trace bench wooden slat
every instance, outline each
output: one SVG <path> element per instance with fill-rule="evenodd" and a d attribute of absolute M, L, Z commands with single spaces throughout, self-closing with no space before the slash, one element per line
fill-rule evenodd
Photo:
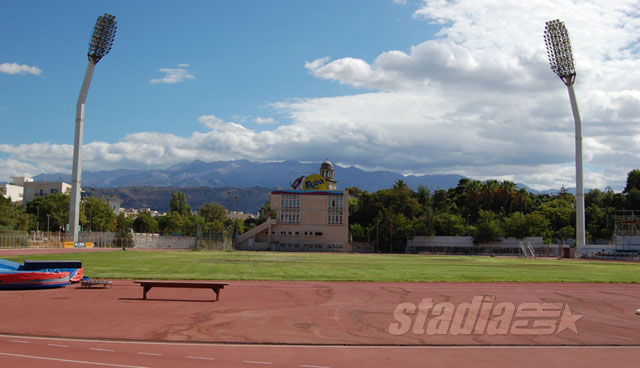
<path fill-rule="evenodd" d="M 156 287 L 186 288 L 207 288 L 211 289 L 215 292 L 216 296 L 216 301 L 219 299 L 220 289 L 223 289 L 225 285 L 230 285 L 227 283 L 214 282 L 200 281 L 192 281 L 150 280 L 134 280 L 134 283 L 140 284 L 143 288 L 143 299 L 146 299 L 147 293 L 151 288 Z"/>

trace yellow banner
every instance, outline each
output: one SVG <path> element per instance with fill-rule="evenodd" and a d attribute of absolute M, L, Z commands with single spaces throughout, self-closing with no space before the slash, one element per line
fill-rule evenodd
<path fill-rule="evenodd" d="M 321 176 L 317 174 L 311 174 L 304 179 L 302 187 L 303 190 L 326 190 L 328 189 L 327 184 L 324 178 Z"/>

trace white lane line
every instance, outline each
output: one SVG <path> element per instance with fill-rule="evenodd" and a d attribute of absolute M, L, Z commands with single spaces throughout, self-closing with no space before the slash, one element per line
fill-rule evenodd
<path fill-rule="evenodd" d="M 190 356 L 186 356 L 186 358 L 192 359 L 209 360 L 215 360 L 215 358 L 206 357 Z"/>
<path fill-rule="evenodd" d="M 106 349 L 96 348 L 89 348 L 89 350 L 97 351 L 108 352 L 115 352 L 115 350 Z"/>
<path fill-rule="evenodd" d="M 154 353 L 142 352 L 138 352 L 136 353 L 141 355 L 158 356 L 162 356 L 162 354 L 158 353 Z"/>
<path fill-rule="evenodd" d="M 9 342 L 18 343 L 28 344 L 30 342 L 18 340 L 9 340 Z"/>
<path fill-rule="evenodd" d="M 149 367 L 137 366 L 123 365 L 108 363 L 94 362 L 74 360 L 54 358 L 48 357 L 35 356 L 29 355 L 15 354 L 0 352 L 0 355 L 17 357 L 24 358 L 44 360 L 63 362 L 84 364 L 104 366 L 122 368 L 147 368 Z"/>
<path fill-rule="evenodd" d="M 462 350 L 469 349 L 488 349 L 492 350 L 507 349 L 521 349 L 525 350 L 532 349 L 565 349 L 569 350 L 580 349 L 596 349 L 607 350 L 611 349 L 620 350 L 633 350 L 640 349 L 640 345 L 533 345 L 426 345 L 326 345 L 294 344 L 254 344 L 232 343 L 218 343 L 214 342 L 208 343 L 181 343 L 146 341 L 119 341 L 91 339 L 52 337 L 26 336 L 0 333 L 0 337 L 4 337 L 8 338 L 12 337 L 36 340 L 83 342 L 110 344 L 139 345 L 168 346 L 204 346 L 202 345 L 217 347 L 245 347 L 273 349 L 291 349 L 295 348 L 306 349 L 339 349 L 343 350 L 354 349 L 358 349 L 362 350 L 369 349 L 377 350 L 384 349 L 394 350 L 419 349 L 435 350 L 442 349 Z"/>
<path fill-rule="evenodd" d="M 57 347 L 67 348 L 69 347 L 68 345 L 54 344 L 47 344 L 48 346 Z"/>
<path fill-rule="evenodd" d="M 268 362 L 254 361 L 245 361 L 247 360 L 243 361 L 243 363 L 254 364 L 258 364 L 269 365 L 273 364 L 272 362 Z"/>
<path fill-rule="evenodd" d="M 300 367 L 305 368 L 329 368 L 331 367 L 324 366 L 308 365 L 300 365 Z"/>

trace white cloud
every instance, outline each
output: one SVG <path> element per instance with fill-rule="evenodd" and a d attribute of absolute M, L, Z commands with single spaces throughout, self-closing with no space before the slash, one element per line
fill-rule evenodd
<path fill-rule="evenodd" d="M 319 108 L 318 100 L 281 104 L 291 111 L 294 121 L 325 120 L 339 111 L 343 120 L 366 123 L 368 132 L 378 131 L 389 142 L 377 142 L 372 151 L 381 150 L 376 166 L 383 168 L 404 167 L 405 171 L 421 173 L 460 173 L 478 178 L 507 177 L 540 188 L 563 185 L 570 186 L 575 182 L 573 167 L 573 122 L 565 87 L 550 71 L 546 57 L 543 35 L 545 21 L 561 17 L 569 29 L 578 70 L 576 89 L 583 122 L 585 172 L 585 186 L 598 187 L 605 183 L 620 188 L 630 170 L 636 168 L 640 153 L 638 148 L 640 111 L 640 63 L 638 43 L 640 39 L 640 12 L 635 1 L 547 1 L 529 2 L 461 1 L 424 1 L 415 17 L 442 26 L 439 37 L 419 44 L 406 51 L 393 50 L 382 53 L 371 62 L 353 57 L 331 60 L 325 57 L 306 63 L 305 67 L 316 77 L 374 91 L 378 98 L 394 105 L 374 100 L 371 93 L 345 98 L 326 99 Z M 382 152 L 391 150 L 394 141 L 405 142 L 401 150 L 384 157 Z M 411 138 L 424 141 L 422 152 L 411 144 Z M 421 127 L 412 129 L 408 121 L 416 122 Z"/>
<path fill-rule="evenodd" d="M 384 169 L 416 174 L 441 174 L 456 173 L 479 179 L 508 179 L 540 189 L 574 186 L 574 125 L 566 89 L 548 66 L 543 38 L 544 22 L 557 18 L 564 20 L 570 33 L 578 71 L 576 91 L 583 122 L 585 174 L 585 188 L 611 186 L 619 190 L 624 187 L 627 173 L 640 162 L 640 12 L 635 1 L 555 1 L 519 2 L 458 0 L 454 1 L 425 1 L 416 12 L 416 18 L 442 26 L 438 37 L 418 44 L 405 51 L 388 50 L 369 62 L 355 55 L 335 60 L 322 57 L 304 64 L 308 71 L 318 78 L 364 89 L 361 93 L 345 96 L 285 100 L 270 106 L 286 117 L 287 125 L 267 125 L 274 119 L 265 117 L 228 122 L 213 115 L 203 115 L 198 120 L 207 130 L 184 137 L 150 132 L 133 133 L 117 143 L 91 142 L 84 147 L 84 170 L 97 170 L 128 167 L 164 167 L 198 158 L 207 161 L 241 159 L 261 161 L 283 160 L 318 161 L 327 157 L 334 161 L 367 169 Z M 72 146 L 45 144 L 0 145 L 0 151 L 10 156 L 0 161 L 0 171 L 11 176 L 22 170 L 39 172 L 70 171 Z M 243 122 L 264 123 L 267 130 L 249 129 Z M 188 74 L 185 64 L 178 68 Z"/>
<path fill-rule="evenodd" d="M 265 118 L 263 117 L 256 117 L 253 121 L 257 124 L 263 125 L 274 124 L 276 123 L 276 120 L 270 117 Z"/>
<path fill-rule="evenodd" d="M 15 63 L 0 63 L 0 73 L 11 74 L 25 74 L 40 75 L 43 71 L 37 67 L 22 64 L 22 65 Z"/>
<path fill-rule="evenodd" d="M 190 66 L 187 64 L 177 64 L 178 68 L 162 68 L 157 70 L 166 75 L 162 78 L 152 79 L 149 82 L 152 84 L 174 84 L 182 82 L 186 80 L 194 80 L 195 76 L 186 69 Z"/>

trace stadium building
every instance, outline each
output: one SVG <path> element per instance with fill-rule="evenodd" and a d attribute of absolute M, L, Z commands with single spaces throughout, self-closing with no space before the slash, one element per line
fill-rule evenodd
<path fill-rule="evenodd" d="M 236 249 L 245 250 L 304 251 L 346 251 L 349 243 L 348 220 L 349 206 L 348 191 L 337 191 L 337 183 L 334 178 L 334 171 L 332 163 L 326 160 L 321 166 L 319 174 L 314 174 L 297 178 L 289 189 L 280 189 L 270 192 L 272 214 L 276 218 L 268 218 L 266 222 L 239 236 L 236 240 Z"/>

